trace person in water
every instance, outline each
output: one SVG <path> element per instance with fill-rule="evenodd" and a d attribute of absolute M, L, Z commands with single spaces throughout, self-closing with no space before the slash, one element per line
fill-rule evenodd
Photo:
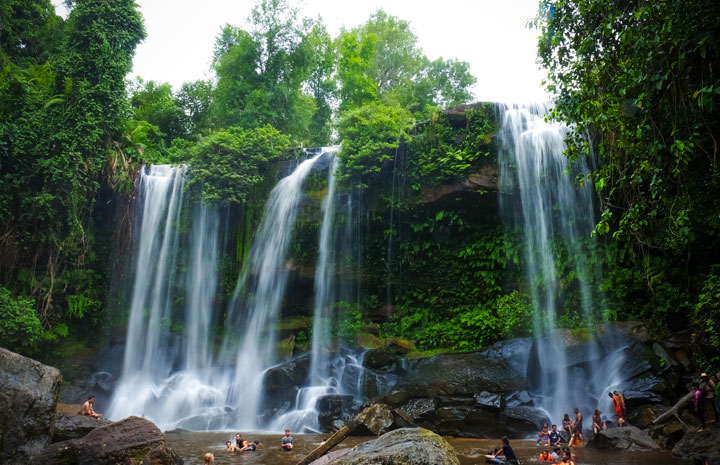
<path fill-rule="evenodd" d="M 284 451 L 291 451 L 293 448 L 293 439 L 291 435 L 290 434 L 290 430 L 286 428 L 285 432 L 285 436 L 281 439 L 281 445 Z"/>
<path fill-rule="evenodd" d="M 592 419 L 593 434 L 597 435 L 601 430 L 606 430 L 606 425 L 601 416 L 602 411 L 596 409 L 593 414 Z"/>
<path fill-rule="evenodd" d="M 226 446 L 226 450 L 229 452 L 237 452 L 241 451 L 241 449 L 231 443 L 232 442 L 228 440 L 225 444 Z"/>
<path fill-rule="evenodd" d="M 214 462 L 214 455 L 211 453 L 207 453 L 205 454 L 204 455 L 204 465 L 208 465 Z"/>
<path fill-rule="evenodd" d="M 576 447 L 581 447 L 583 446 L 584 440 L 581 430 L 575 430 L 571 437 L 569 442 L 569 446 Z"/>
<path fill-rule="evenodd" d="M 555 446 L 552 453 L 551 452 L 551 457 L 552 461 L 559 461 L 561 457 L 562 453 L 560 446 Z"/>
<path fill-rule="evenodd" d="M 237 450 L 242 450 L 248 445 L 248 441 L 243 440 L 242 435 L 238 432 L 235 436 L 235 446 L 239 449 Z"/>
<path fill-rule="evenodd" d="M 546 446 L 550 446 L 549 439 L 549 435 L 548 424 L 544 423 L 542 430 L 539 433 L 538 439 L 536 445 L 540 445 L 544 442 Z"/>
<path fill-rule="evenodd" d="M 519 461 L 515 455 L 513 450 L 509 443 L 508 439 L 505 435 L 502 439 L 502 447 L 493 454 L 487 457 L 487 462 L 495 464 L 512 464 L 519 465 Z M 498 458 L 502 455 L 504 458 L 502 459 Z"/>
<path fill-rule="evenodd" d="M 242 451 L 256 451 L 258 446 L 260 445 L 260 441 L 256 439 L 251 442 L 247 443 L 249 444 L 243 448 Z"/>
<path fill-rule="evenodd" d="M 563 418 L 562 421 L 561 426 L 562 424 L 562 428 L 568 435 L 569 438 L 572 433 L 572 422 L 570 419 L 569 414 L 565 413 Z"/>
<path fill-rule="evenodd" d="M 550 447 L 553 447 L 560 443 L 562 439 L 562 437 L 557 429 L 557 425 L 553 424 L 552 429 L 549 434 L 549 443 Z"/>
<path fill-rule="evenodd" d="M 625 426 L 627 423 L 624 418 L 624 414 L 621 401 L 619 396 L 614 396 L 613 393 L 608 393 L 609 397 L 612 399 L 614 412 L 618 422 L 618 426 Z"/>
<path fill-rule="evenodd" d="M 93 405 L 95 397 L 91 395 L 86 402 L 82 405 L 80 413 L 83 416 L 93 417 L 91 418 L 99 419 L 102 415 L 95 412 L 93 408 Z"/>
<path fill-rule="evenodd" d="M 550 462 L 553 460 L 549 451 L 547 449 L 540 453 L 539 457 L 539 461 L 542 462 Z"/>

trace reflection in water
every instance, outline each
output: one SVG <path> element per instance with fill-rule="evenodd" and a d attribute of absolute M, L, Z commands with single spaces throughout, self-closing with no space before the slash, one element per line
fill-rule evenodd
<path fill-rule="evenodd" d="M 262 445 L 257 452 L 247 452 L 239 454 L 225 452 L 225 441 L 234 439 L 235 432 L 223 432 L 166 432 L 167 443 L 169 447 L 189 464 L 202 463 L 202 455 L 207 452 L 212 452 L 215 456 L 215 464 L 249 464 L 280 465 L 295 464 L 316 447 L 329 435 L 301 434 L 293 434 L 295 441 L 295 448 L 290 452 L 283 452 L 280 448 L 280 434 L 271 435 L 242 432 L 245 440 L 259 439 Z M 651 464 L 676 465 L 691 465 L 692 461 L 680 460 L 672 457 L 669 451 L 663 452 L 635 452 L 586 449 L 582 448 L 575 451 L 578 456 L 577 465 L 647 465 Z M 499 440 L 446 438 L 457 453 L 461 465 L 485 464 L 484 454 L 490 449 L 501 444 Z M 542 448 L 535 445 L 533 440 L 511 440 L 511 444 L 522 463 L 539 463 L 537 457 Z M 351 447 L 374 438 L 370 437 L 348 437 L 338 448 Z"/>

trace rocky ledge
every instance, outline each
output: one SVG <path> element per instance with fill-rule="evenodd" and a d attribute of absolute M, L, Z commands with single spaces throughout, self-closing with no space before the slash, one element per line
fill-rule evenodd
<path fill-rule="evenodd" d="M 43 450 L 30 461 L 30 465 L 63 465 L 67 464 L 88 465 L 113 465 L 124 463 L 142 465 L 182 465 L 184 461 L 167 448 L 164 435 L 152 422 L 138 417 L 131 417 L 95 429 L 83 437 L 53 444 Z"/>

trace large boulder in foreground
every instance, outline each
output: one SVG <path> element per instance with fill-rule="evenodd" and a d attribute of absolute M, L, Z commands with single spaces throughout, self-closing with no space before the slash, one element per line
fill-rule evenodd
<path fill-rule="evenodd" d="M 130 417 L 123 420 L 109 424 L 95 429 L 82 438 L 65 441 L 53 444 L 42 451 L 30 461 L 30 465 L 114 465 L 118 464 L 149 465 L 180 465 L 184 462 L 167 448 L 164 435 L 153 423 L 145 419 L 137 417 Z"/>
<path fill-rule="evenodd" d="M 55 414 L 57 399 L 61 382 L 61 375 L 57 369 L 43 364 L 0 347 L 0 464 L 25 464 L 33 453 L 44 448 L 50 444 L 55 422 Z"/>
<path fill-rule="evenodd" d="M 713 428 L 701 433 L 691 432 L 687 432 L 680 441 L 676 444 L 672 450 L 673 456 L 679 457 L 685 459 L 692 459 L 704 463 L 705 459 L 711 465 L 720 465 L 720 429 Z"/>
<path fill-rule="evenodd" d="M 310 465 L 350 465 L 354 464 L 373 465 L 459 465 L 459 461 L 453 449 L 443 438 L 428 430 L 420 428 L 401 428 L 385 434 L 374 440 L 362 443 L 351 449 L 336 451 L 329 456 L 315 461 Z"/>
<path fill-rule="evenodd" d="M 59 413 L 58 414 L 52 439 L 53 443 L 82 438 L 98 427 L 105 426 L 111 424 L 112 422 L 103 418 L 97 419 L 85 416 Z"/>
<path fill-rule="evenodd" d="M 610 428 L 600 432 L 588 443 L 587 447 L 602 449 L 618 449 L 632 451 L 648 451 L 659 450 L 660 448 L 651 437 L 638 428 L 633 426 Z"/>

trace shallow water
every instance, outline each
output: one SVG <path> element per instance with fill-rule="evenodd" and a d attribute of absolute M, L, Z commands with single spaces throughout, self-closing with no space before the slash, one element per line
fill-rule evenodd
<path fill-rule="evenodd" d="M 292 452 L 283 452 L 280 447 L 281 434 L 251 433 L 243 433 L 244 440 L 261 440 L 261 447 L 256 452 L 230 453 L 225 451 L 225 441 L 234 439 L 235 432 L 168 432 L 166 435 L 168 446 L 184 459 L 186 465 L 203 464 L 202 456 L 207 452 L 213 452 L 216 465 L 240 464 L 294 465 L 330 435 L 300 434 L 293 434 L 295 446 Z M 578 457 L 576 465 L 692 465 L 691 461 L 680 460 L 672 457 L 670 452 L 643 452 L 605 451 L 581 448 L 574 450 Z M 476 439 L 464 439 L 445 437 L 455 449 L 462 465 L 485 464 L 484 454 L 490 449 L 499 445 L 500 440 Z M 542 449 L 529 440 L 512 440 L 511 444 L 518 458 L 524 463 L 539 463 L 537 457 Z M 352 447 L 360 443 L 375 438 L 367 437 L 349 437 L 335 448 Z"/>

